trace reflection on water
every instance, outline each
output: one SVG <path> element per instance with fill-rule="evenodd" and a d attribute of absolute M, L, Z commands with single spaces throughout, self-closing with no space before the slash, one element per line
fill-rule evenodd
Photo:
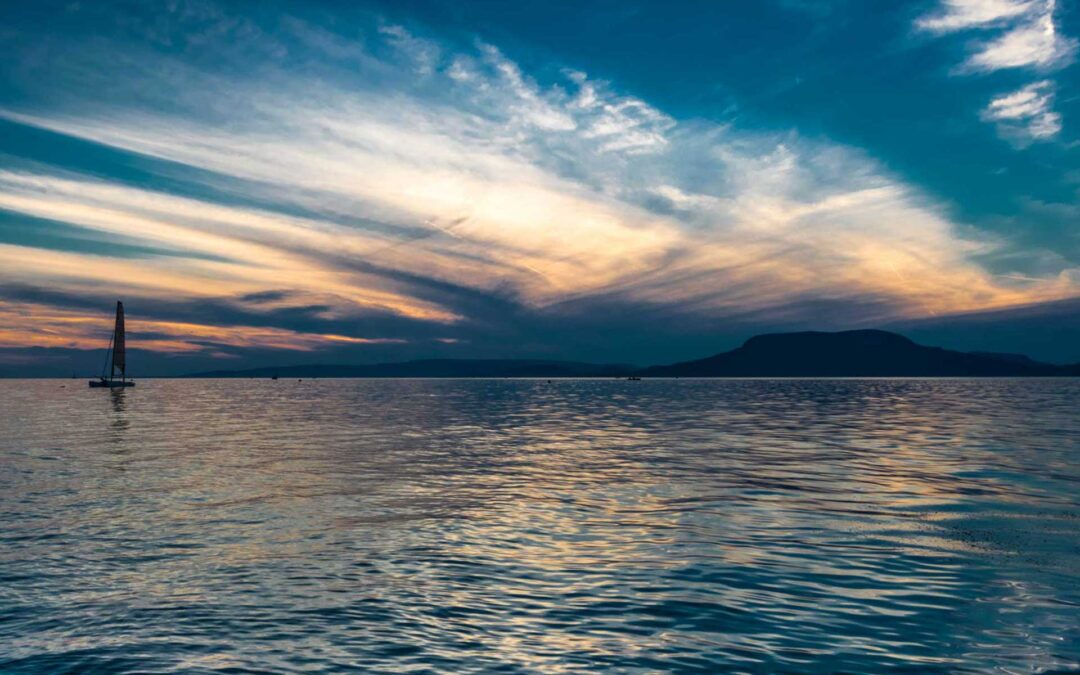
<path fill-rule="evenodd" d="M 83 670 L 158 672 L 266 669 L 274 671 L 379 670 L 579 672 L 583 670 L 916 670 L 1076 668 L 1080 662 L 1080 413 L 1080 380 L 964 380 L 556 381 L 142 381 L 136 391 L 63 388 L 55 381 L 0 381 L 0 672 Z"/>
<path fill-rule="evenodd" d="M 112 436 L 114 441 L 119 442 L 123 440 L 125 430 L 129 427 L 130 423 L 125 414 L 125 404 L 126 388 L 118 388 L 109 390 L 110 399 L 112 404 L 113 420 L 110 425 Z"/>

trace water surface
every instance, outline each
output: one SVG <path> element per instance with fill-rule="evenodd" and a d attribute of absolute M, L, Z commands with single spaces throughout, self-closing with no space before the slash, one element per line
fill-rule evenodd
<path fill-rule="evenodd" d="M 874 380 L 303 380 L 144 380 L 128 391 L 89 390 L 83 380 L 0 381 L 0 672 L 424 672 L 907 671 L 1068 670 L 1080 666 L 1080 380 Z"/>

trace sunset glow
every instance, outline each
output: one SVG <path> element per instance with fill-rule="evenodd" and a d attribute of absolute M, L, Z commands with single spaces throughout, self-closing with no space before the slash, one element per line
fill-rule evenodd
<path fill-rule="evenodd" d="M 855 144 L 734 113 L 716 118 L 673 111 L 633 93 L 619 80 L 589 73 L 570 58 L 553 71 L 524 64 L 494 38 L 463 43 L 423 26 L 358 14 L 346 32 L 298 12 L 271 32 L 264 16 L 198 3 L 160 16 L 158 23 L 122 22 L 101 9 L 68 7 L 71 35 L 53 45 L 2 73 L 20 94 L 0 102 L 5 135 L 48 139 L 49 153 L 8 149 L 0 167 L 0 265 L 5 316 L 17 316 L 29 302 L 52 316 L 47 327 L 24 321 L 2 328 L 4 347 L 90 347 L 100 341 L 110 302 L 124 297 L 131 307 L 132 327 L 157 336 L 132 341 L 142 350 L 209 354 L 225 347 L 304 351 L 324 343 L 444 345 L 467 344 L 513 334 L 515 342 L 546 342 L 524 323 L 558 326 L 592 344 L 591 316 L 629 314 L 734 334 L 777 327 L 851 328 L 1025 306 L 1080 297 L 1080 272 L 1073 243 L 1058 246 L 1032 235 L 1035 200 L 1025 210 L 966 217 L 940 186 L 921 184 Z M 983 19 L 947 5 L 907 27 L 921 41 L 946 40 L 956 31 Z M 1049 104 L 1033 94 L 989 108 L 1000 127 L 1029 114 L 1016 106 Z M 1005 44 L 971 56 L 970 69 L 1006 68 Z M 8 53 L 25 53 L 38 28 L 28 24 L 22 36 L 7 35 Z M 205 32 L 183 50 L 168 47 L 189 36 L 193 22 Z M 220 308 L 213 321 L 198 316 L 200 302 Z M 1060 114 L 1030 134 L 1045 140 Z M 641 344 L 662 344 L 663 336 L 642 330 Z M 76 28 L 82 16 L 99 29 L 93 34 Z M 1056 57 L 1068 63 L 1068 37 Z M 975 118 L 973 131 L 994 131 Z"/>

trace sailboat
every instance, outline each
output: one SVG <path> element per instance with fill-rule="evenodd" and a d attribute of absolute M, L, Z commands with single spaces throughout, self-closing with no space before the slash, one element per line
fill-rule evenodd
<path fill-rule="evenodd" d="M 135 386 L 135 382 L 126 379 L 126 347 L 123 302 L 117 301 L 115 325 L 106 359 L 101 376 L 96 380 L 90 380 L 88 383 L 90 387 L 95 388 L 104 387 L 113 388 Z M 119 369 L 120 379 L 116 379 L 116 374 Z M 106 369 L 108 369 L 108 377 L 106 377 Z"/>

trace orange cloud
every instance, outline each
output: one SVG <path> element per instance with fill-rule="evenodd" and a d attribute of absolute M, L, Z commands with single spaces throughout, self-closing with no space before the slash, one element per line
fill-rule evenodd
<path fill-rule="evenodd" d="M 129 315 L 127 322 L 128 347 L 168 353 L 186 353 L 212 350 L 220 347 L 267 348 L 300 351 L 309 351 L 335 344 L 377 344 L 406 342 L 398 339 L 362 338 L 332 334 L 306 333 L 271 327 L 239 326 L 216 326 L 184 322 L 144 320 Z M 105 349 L 112 329 L 112 317 L 106 312 L 99 316 L 32 303 L 0 302 L 0 347 L 50 347 L 84 349 Z"/>

